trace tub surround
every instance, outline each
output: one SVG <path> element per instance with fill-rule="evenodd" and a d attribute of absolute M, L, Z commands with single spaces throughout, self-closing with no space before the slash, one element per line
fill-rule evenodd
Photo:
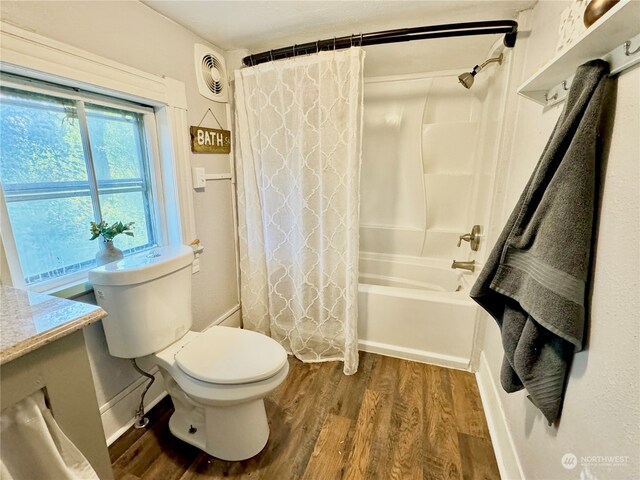
<path fill-rule="evenodd" d="M 48 295 L 26 291 L 6 286 L 0 286 L 0 366 L 85 327 L 103 318 L 107 315 L 103 309 L 97 306 L 58 298 Z"/>

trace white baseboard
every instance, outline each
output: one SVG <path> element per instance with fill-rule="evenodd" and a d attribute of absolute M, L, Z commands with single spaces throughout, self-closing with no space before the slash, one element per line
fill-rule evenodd
<path fill-rule="evenodd" d="M 476 377 L 481 398 L 493 446 L 502 480 L 524 480 L 525 478 L 513 439 L 510 433 L 500 398 L 498 388 L 491 374 L 487 360 L 483 351 L 480 355 L 479 367 Z"/>
<path fill-rule="evenodd" d="M 128 387 L 100 408 L 100 413 L 107 445 L 111 445 L 116 440 L 127 430 L 132 426 L 135 421 L 135 413 L 139 404 L 140 398 L 148 379 L 143 376 Z M 145 397 L 145 411 L 148 411 L 167 395 L 162 378 L 156 366 L 150 371 L 156 379 Z"/>
<path fill-rule="evenodd" d="M 218 325 L 228 326 L 233 327 L 241 327 L 241 321 L 239 312 L 241 308 L 239 303 L 237 304 L 219 317 L 206 328 L 205 327 L 205 331 L 209 328 Z M 238 315 L 234 314 L 238 313 Z"/>
<path fill-rule="evenodd" d="M 359 340 L 358 344 L 359 350 L 407 360 L 450 368 L 468 371 L 470 364 L 470 359 L 466 358 L 441 354 L 387 344 L 366 340 Z"/>

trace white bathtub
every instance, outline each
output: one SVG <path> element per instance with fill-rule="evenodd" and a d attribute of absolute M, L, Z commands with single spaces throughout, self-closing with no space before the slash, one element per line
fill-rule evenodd
<path fill-rule="evenodd" d="M 450 262 L 443 260 L 369 253 L 361 253 L 359 267 L 360 273 L 359 294 L 358 333 L 360 350 L 427 363 L 468 370 L 472 356 L 476 326 L 477 305 L 468 296 L 471 274 L 450 268 Z"/>

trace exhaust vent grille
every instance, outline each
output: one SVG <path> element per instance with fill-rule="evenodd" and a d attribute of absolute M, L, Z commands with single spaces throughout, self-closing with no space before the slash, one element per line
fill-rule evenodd
<path fill-rule="evenodd" d="M 200 95 L 215 101 L 224 103 L 228 101 L 228 86 L 226 68 L 223 57 L 218 53 L 213 51 L 204 45 L 195 44 L 195 62 L 196 72 Z"/>

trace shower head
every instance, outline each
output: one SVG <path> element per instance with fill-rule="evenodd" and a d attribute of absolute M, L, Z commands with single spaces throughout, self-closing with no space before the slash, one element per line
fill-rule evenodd
<path fill-rule="evenodd" d="M 502 53 L 497 57 L 491 58 L 487 60 L 480 65 L 476 65 L 470 72 L 464 72 L 458 76 L 459 83 L 465 87 L 465 88 L 470 89 L 474 82 L 474 77 L 487 65 L 494 62 L 501 64 L 503 59 L 503 55 Z"/>
<path fill-rule="evenodd" d="M 465 87 L 465 88 L 470 89 L 473 84 L 474 80 L 475 72 L 473 71 L 471 72 L 465 72 L 459 75 L 458 77 L 459 83 Z"/>

